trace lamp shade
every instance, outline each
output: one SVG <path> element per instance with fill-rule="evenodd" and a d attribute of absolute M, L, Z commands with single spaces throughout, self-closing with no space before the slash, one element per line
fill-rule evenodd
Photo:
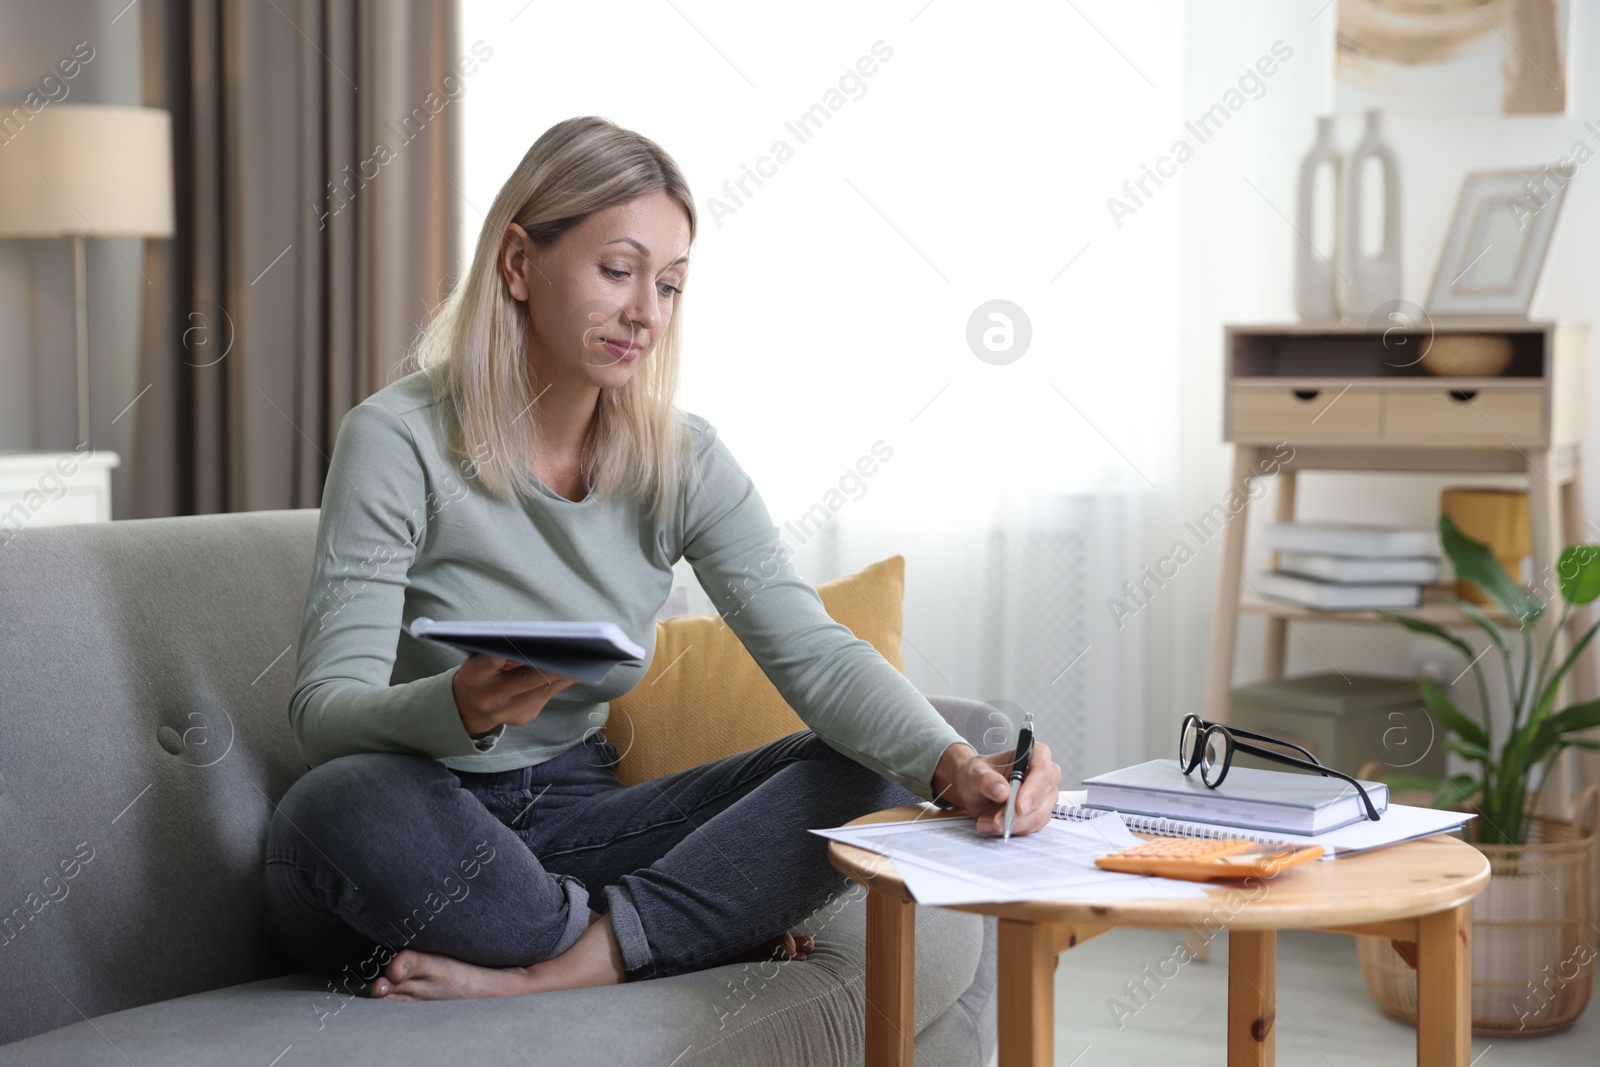
<path fill-rule="evenodd" d="M 168 237 L 174 230 L 171 117 L 166 110 L 140 107 L 50 104 L 37 113 L 0 151 L 0 234 L 9 237 L 55 237 L 72 235 Z"/>

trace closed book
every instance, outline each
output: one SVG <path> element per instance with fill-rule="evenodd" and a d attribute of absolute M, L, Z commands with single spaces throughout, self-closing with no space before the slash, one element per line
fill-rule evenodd
<path fill-rule="evenodd" d="M 1085 779 L 1087 806 L 1132 814 L 1303 835 L 1320 834 L 1366 818 L 1366 810 L 1356 789 L 1342 779 L 1314 774 L 1273 771 L 1233 765 L 1219 787 L 1214 789 L 1203 782 L 1198 769 L 1185 776 L 1174 757 L 1151 761 Z M 1380 817 L 1388 805 L 1387 787 L 1383 783 L 1361 781 Z"/>
<path fill-rule="evenodd" d="M 412 637 L 448 645 L 464 652 L 490 655 L 547 671 L 574 677 L 588 684 L 597 684 L 619 663 L 642 660 L 647 652 L 633 641 L 613 622 L 492 621 L 436 621 L 421 615 L 411 622 L 408 631 Z"/>
<path fill-rule="evenodd" d="M 1341 556 L 1319 553 L 1286 551 L 1280 553 L 1277 571 L 1323 581 L 1347 584 L 1417 583 L 1429 584 L 1439 581 L 1440 562 L 1433 558 L 1372 558 Z"/>
<path fill-rule="evenodd" d="M 1293 835 L 1280 832 L 1248 832 L 1214 823 L 1178 820 L 1120 812 L 1125 827 L 1132 831 L 1170 837 L 1213 839 L 1241 839 L 1263 844 L 1291 845 L 1322 844 L 1327 851 L 1323 859 L 1349 855 L 1442 833 L 1455 832 L 1476 814 L 1415 807 L 1394 803 L 1386 808 L 1377 822 L 1364 819 L 1332 831 L 1311 835 Z M 1053 818 L 1083 821 L 1106 815 L 1106 809 L 1089 807 L 1086 802 L 1086 790 L 1060 791 L 1058 802 L 1052 812 Z"/>
<path fill-rule="evenodd" d="M 1367 584 L 1347 585 L 1274 572 L 1259 575 L 1253 583 L 1262 596 L 1324 610 L 1346 610 L 1412 608 L 1420 604 L 1420 586 L 1413 584 Z"/>
<path fill-rule="evenodd" d="M 1429 529 L 1407 529 L 1382 526 L 1330 523 L 1281 522 L 1268 524 L 1263 532 L 1264 544 L 1273 549 L 1358 557 L 1411 558 L 1438 555 L 1440 548 L 1437 534 Z"/>

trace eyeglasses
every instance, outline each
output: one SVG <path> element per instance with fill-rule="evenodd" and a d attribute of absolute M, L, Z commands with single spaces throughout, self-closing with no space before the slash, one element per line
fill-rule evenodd
<path fill-rule="evenodd" d="M 1179 766 L 1186 776 L 1199 767 L 1202 781 L 1210 788 L 1216 789 L 1226 777 L 1236 749 L 1255 756 L 1341 779 L 1354 787 L 1360 795 L 1369 820 L 1378 821 L 1380 817 L 1366 791 L 1355 778 L 1324 766 L 1308 751 L 1293 743 L 1218 723 L 1208 723 L 1193 713 L 1186 715 L 1180 729 Z M 1241 737 L 1294 749 L 1306 758 L 1301 759 L 1241 741 Z"/>

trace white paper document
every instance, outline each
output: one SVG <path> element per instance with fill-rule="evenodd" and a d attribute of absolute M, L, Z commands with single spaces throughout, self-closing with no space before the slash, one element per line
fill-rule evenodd
<path fill-rule="evenodd" d="M 1113 812 L 1102 817 L 1083 821 L 1054 820 L 1034 833 L 1014 836 L 1009 840 L 979 835 L 970 819 L 944 818 L 873 824 L 811 832 L 890 857 L 919 904 L 940 905 L 1043 899 L 1091 899 L 1098 901 L 1149 898 L 1189 898 L 1207 895 L 1200 884 L 1105 871 L 1094 865 L 1094 858 L 1140 843 Z"/>
<path fill-rule="evenodd" d="M 1037 900 L 1091 901 L 1097 905 L 1136 899 L 1184 899 L 1205 896 L 1205 889 L 1197 883 L 1105 871 L 1096 868 L 1097 876 L 1092 880 L 1081 881 L 1044 890 L 1005 890 L 900 860 L 895 865 L 917 903 L 929 906 L 941 906 Z"/>

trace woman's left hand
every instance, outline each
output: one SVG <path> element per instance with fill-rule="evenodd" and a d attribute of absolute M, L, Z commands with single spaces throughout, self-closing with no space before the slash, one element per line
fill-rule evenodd
<path fill-rule="evenodd" d="M 1012 787 L 1009 777 L 1014 757 L 1014 749 L 982 757 L 968 745 L 958 744 L 945 749 L 931 782 L 936 796 L 967 811 L 974 818 L 979 834 L 990 836 L 1003 834 L 1005 803 Z M 1020 787 L 1012 835 L 1031 833 L 1046 825 L 1057 802 L 1061 769 L 1053 760 L 1048 745 L 1035 740 L 1026 776 Z"/>

